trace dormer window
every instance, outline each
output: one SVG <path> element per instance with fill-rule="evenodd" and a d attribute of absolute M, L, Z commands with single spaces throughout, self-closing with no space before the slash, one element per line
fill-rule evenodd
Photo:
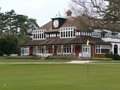
<path fill-rule="evenodd" d="M 75 27 L 68 27 L 64 28 L 61 28 L 60 31 L 60 38 L 72 38 L 76 36 L 76 34 Z"/>
<path fill-rule="evenodd" d="M 41 40 L 46 38 L 45 33 L 44 31 L 46 30 L 33 30 L 32 34 L 33 36 L 33 40 Z"/>

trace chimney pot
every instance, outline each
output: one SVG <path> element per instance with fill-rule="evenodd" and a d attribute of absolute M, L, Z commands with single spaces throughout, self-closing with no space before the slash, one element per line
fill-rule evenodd
<path fill-rule="evenodd" d="M 69 10 L 66 12 L 67 16 L 71 16 L 72 14 L 72 12 L 73 11 Z"/>

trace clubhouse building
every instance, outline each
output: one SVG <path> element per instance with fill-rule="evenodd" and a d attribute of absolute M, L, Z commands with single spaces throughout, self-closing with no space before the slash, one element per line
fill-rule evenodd
<path fill-rule="evenodd" d="M 120 37 L 119 33 L 114 33 L 114 34 L 108 30 L 104 29 L 97 29 L 90 31 L 83 31 L 81 27 L 81 29 L 77 27 L 76 22 L 77 18 L 72 16 L 72 14 L 71 10 L 69 10 L 65 13 L 67 14 L 66 17 L 56 16 L 56 17 L 51 19 L 51 21 L 47 23 L 38 29 L 37 30 L 33 30 L 32 33 L 31 40 L 28 41 L 28 42 L 21 46 L 21 55 L 25 56 L 26 55 L 34 55 L 46 57 L 52 55 L 74 55 L 78 57 L 105 57 L 105 54 L 108 53 L 120 54 Z"/>

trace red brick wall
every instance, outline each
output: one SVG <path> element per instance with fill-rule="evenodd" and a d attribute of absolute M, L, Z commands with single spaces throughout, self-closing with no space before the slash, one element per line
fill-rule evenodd
<path fill-rule="evenodd" d="M 101 58 L 105 58 L 105 54 L 95 54 L 95 57 Z"/>
<path fill-rule="evenodd" d="M 76 45 L 75 48 L 75 55 L 78 56 L 79 56 L 79 54 L 81 50 L 81 46 L 80 45 Z"/>
<path fill-rule="evenodd" d="M 96 57 L 101 58 L 105 58 L 105 54 L 96 54 L 95 51 L 95 46 L 92 45 L 91 50 L 91 57 Z"/>

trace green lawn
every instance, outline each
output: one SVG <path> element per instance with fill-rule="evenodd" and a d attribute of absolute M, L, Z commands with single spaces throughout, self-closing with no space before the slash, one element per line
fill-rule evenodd
<path fill-rule="evenodd" d="M 0 90 L 120 90 L 120 64 L 90 64 L 89 67 L 89 76 L 87 73 L 87 65 L 85 64 L 74 65 L 70 64 L 61 64 L 57 65 L 53 64 L 45 65 L 47 64 L 33 65 L 20 65 L 4 64 L 0 64 Z"/>
<path fill-rule="evenodd" d="M 0 57 L 0 62 L 67 62 L 71 60 L 38 60 L 32 59 L 34 60 L 30 59 L 7 59 L 4 57 Z"/>

